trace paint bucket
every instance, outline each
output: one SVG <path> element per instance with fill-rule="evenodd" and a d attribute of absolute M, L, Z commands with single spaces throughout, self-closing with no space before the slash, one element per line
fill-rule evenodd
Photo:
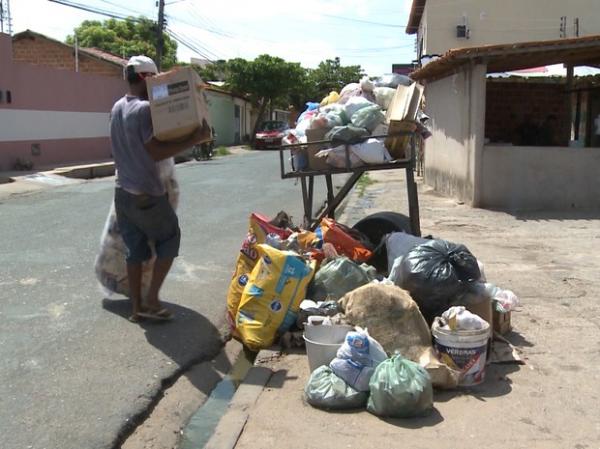
<path fill-rule="evenodd" d="M 328 365 L 336 357 L 337 351 L 344 343 L 347 332 L 353 330 L 353 326 L 343 325 L 305 325 L 305 332 L 303 336 L 305 341 L 310 371 L 312 372 L 319 367 L 323 365 Z"/>
<path fill-rule="evenodd" d="M 490 332 L 490 328 L 488 322 L 482 330 L 453 330 L 441 328 L 436 320 L 432 327 L 432 334 L 434 338 L 434 346 L 437 354 L 441 361 L 452 368 L 461 372 L 459 386 L 470 386 L 477 385 L 483 382 L 485 377 L 485 370 L 488 342 Z"/>

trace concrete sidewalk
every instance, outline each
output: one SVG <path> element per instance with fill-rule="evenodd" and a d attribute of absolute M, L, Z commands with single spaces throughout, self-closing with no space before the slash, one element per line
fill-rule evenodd
<path fill-rule="evenodd" d="M 272 448 L 284 445 L 295 448 L 423 448 L 450 449 L 491 448 L 598 449 L 600 438 L 599 390 L 600 370 L 600 304 L 597 300 L 600 290 L 597 268 L 600 264 L 600 212 L 541 213 L 511 214 L 471 208 L 442 197 L 420 185 L 421 224 L 423 233 L 465 244 L 485 266 L 488 281 L 514 291 L 522 300 L 522 308 L 512 316 L 514 331 L 506 336 L 518 349 L 526 365 L 493 365 L 488 367 L 486 383 L 477 387 L 435 394 L 435 410 L 428 418 L 405 420 L 381 419 L 364 411 L 337 413 L 318 410 L 303 402 L 303 389 L 310 373 L 304 352 L 269 357 L 240 388 L 208 448 Z M 372 213 L 384 210 L 406 212 L 406 186 L 397 171 L 370 173 L 374 183 L 367 187 L 362 197 L 354 190 L 340 222 L 350 225 Z"/>

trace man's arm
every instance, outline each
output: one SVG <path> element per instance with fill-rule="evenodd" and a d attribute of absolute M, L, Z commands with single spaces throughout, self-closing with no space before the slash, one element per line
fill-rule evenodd
<path fill-rule="evenodd" d="M 144 145 L 147 150 L 154 161 L 160 161 L 174 156 L 183 151 L 204 140 L 210 139 L 211 135 L 210 129 L 205 119 L 202 126 L 197 128 L 186 140 L 179 142 L 162 142 L 153 137 L 147 142 Z"/>

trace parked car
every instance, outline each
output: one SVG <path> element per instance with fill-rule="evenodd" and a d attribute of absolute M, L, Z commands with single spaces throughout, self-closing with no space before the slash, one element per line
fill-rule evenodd
<path fill-rule="evenodd" d="M 254 144 L 254 148 L 258 150 L 269 148 L 274 148 L 280 146 L 282 139 L 285 135 L 285 131 L 289 128 L 286 122 L 282 121 L 264 121 L 260 126 L 255 135 Z"/>

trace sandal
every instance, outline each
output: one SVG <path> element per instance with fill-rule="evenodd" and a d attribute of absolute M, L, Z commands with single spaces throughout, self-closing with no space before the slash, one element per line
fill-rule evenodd
<path fill-rule="evenodd" d="M 136 314 L 132 314 L 132 315 L 128 317 L 128 321 L 132 323 L 136 324 L 140 322 L 142 318 L 140 314 L 138 313 Z"/>
<path fill-rule="evenodd" d="M 162 320 L 164 321 L 173 319 L 173 313 L 166 308 L 162 308 L 157 310 L 151 310 L 149 309 L 145 311 L 137 313 L 139 317 L 141 317 L 158 320 Z"/>

